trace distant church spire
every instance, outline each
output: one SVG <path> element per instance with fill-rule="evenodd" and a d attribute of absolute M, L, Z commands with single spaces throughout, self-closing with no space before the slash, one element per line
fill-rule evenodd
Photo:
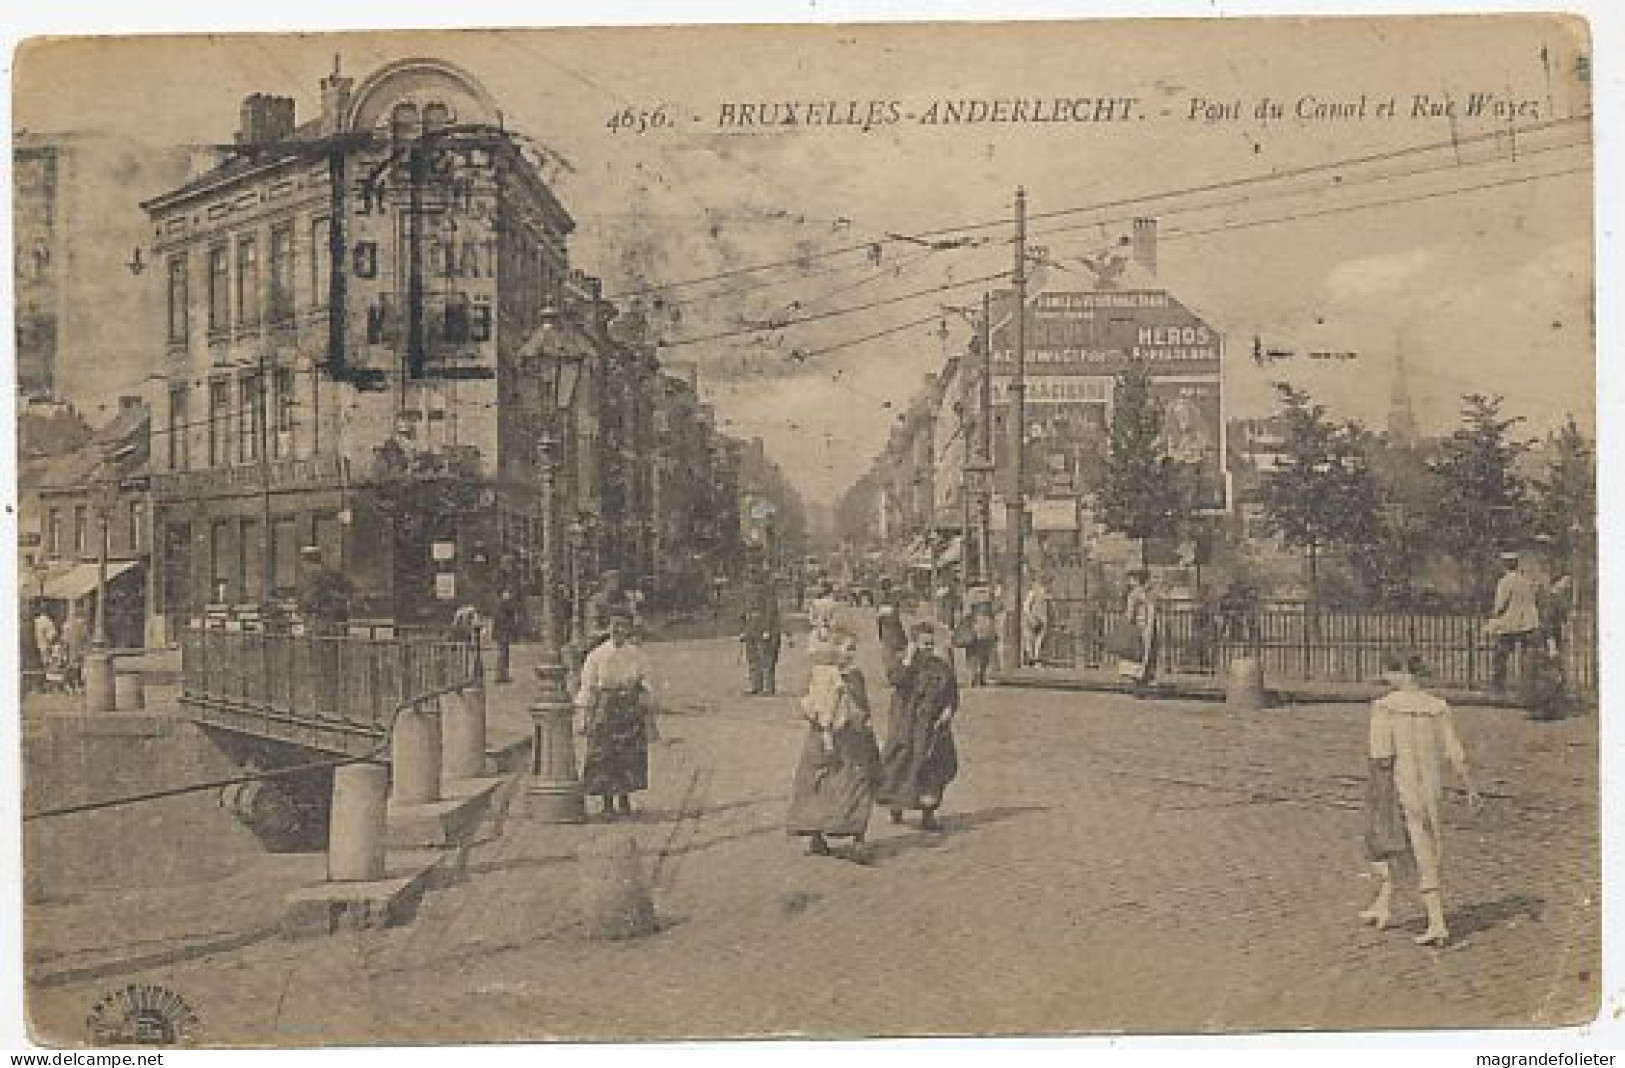
<path fill-rule="evenodd" d="M 1390 401 L 1387 420 L 1388 436 L 1396 445 L 1413 446 L 1417 441 L 1417 429 L 1411 395 L 1406 358 L 1407 340 L 1402 336 L 1395 350 L 1393 365 Z"/>

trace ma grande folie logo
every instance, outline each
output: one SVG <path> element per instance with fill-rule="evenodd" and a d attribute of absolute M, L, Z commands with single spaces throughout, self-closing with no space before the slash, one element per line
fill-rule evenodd
<path fill-rule="evenodd" d="M 156 984 L 132 984 L 104 996 L 93 1008 L 87 1021 L 88 1043 L 94 1046 L 140 1046 L 189 1047 L 196 1044 L 201 1030 L 201 1021 L 195 1012 L 180 995 Z"/>

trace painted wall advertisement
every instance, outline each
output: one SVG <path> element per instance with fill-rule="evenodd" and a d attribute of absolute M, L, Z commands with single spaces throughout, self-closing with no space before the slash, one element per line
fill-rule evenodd
<path fill-rule="evenodd" d="M 1034 298 L 1029 307 L 1025 386 L 1025 492 L 1035 498 L 1082 498 L 1087 505 L 1105 486 L 1117 376 L 1136 364 L 1148 367 L 1162 428 L 1161 445 L 1169 478 L 1177 481 L 1197 511 L 1226 509 L 1219 335 L 1170 295 L 1159 290 L 1091 293 L 1044 293 Z M 995 461 L 1002 473 L 1009 470 L 1008 406 L 1013 365 L 1013 325 L 1008 314 L 994 329 Z"/>

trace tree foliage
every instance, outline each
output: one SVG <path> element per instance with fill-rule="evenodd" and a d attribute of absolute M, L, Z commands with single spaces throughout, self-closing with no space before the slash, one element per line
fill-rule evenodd
<path fill-rule="evenodd" d="M 1519 544 L 1531 533 L 1527 485 L 1516 469 L 1520 458 L 1531 446 L 1513 435 L 1522 418 L 1502 415 L 1503 397 L 1473 393 L 1462 398 L 1461 426 L 1442 442 L 1437 456 L 1430 464 L 1434 494 L 1428 522 L 1436 545 L 1454 557 L 1467 572 L 1467 581 L 1483 598 L 1491 588 L 1496 576 L 1495 557 L 1499 550 Z"/>
<path fill-rule="evenodd" d="M 1355 423 L 1333 421 L 1324 406 L 1315 403 L 1307 392 L 1285 383 L 1275 384 L 1281 405 L 1278 416 L 1284 430 L 1284 453 L 1279 465 L 1263 474 L 1262 497 L 1266 526 L 1281 542 L 1304 552 L 1308 563 L 1312 598 L 1316 592 L 1318 556 L 1328 547 L 1341 546 L 1360 552 L 1376 547 L 1381 539 L 1378 486 L 1370 464 L 1368 433 Z"/>
<path fill-rule="evenodd" d="M 1181 491 L 1181 482 L 1164 450 L 1162 439 L 1163 410 L 1151 392 L 1149 371 L 1139 362 L 1117 377 L 1111 426 L 1108 441 L 1108 463 L 1101 501 L 1101 521 L 1110 529 L 1143 542 L 1145 538 L 1177 535 L 1189 508 Z"/>
<path fill-rule="evenodd" d="M 1530 485 L 1530 511 L 1532 532 L 1548 544 L 1553 552 L 1566 562 L 1573 561 L 1588 566 L 1595 547 L 1593 532 L 1596 514 L 1596 474 L 1594 449 L 1571 414 L 1565 425 L 1547 436 L 1545 469 Z"/>

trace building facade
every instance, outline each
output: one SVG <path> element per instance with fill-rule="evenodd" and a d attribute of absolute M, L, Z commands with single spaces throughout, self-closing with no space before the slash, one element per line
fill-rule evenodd
<path fill-rule="evenodd" d="M 301 548 L 313 545 L 354 584 L 351 616 L 433 625 L 464 603 L 489 607 L 499 572 L 523 574 L 533 594 L 541 578 L 541 511 L 550 505 L 560 533 L 578 520 L 590 533 L 590 569 L 637 568 L 648 560 L 638 535 L 644 496 L 635 474 L 650 434 L 638 400 L 651 394 L 652 355 L 620 344 L 597 282 L 570 267 L 566 241 L 575 225 L 519 138 L 503 130 L 496 103 L 469 74 L 436 59 L 412 59 L 386 65 L 358 84 L 336 71 L 321 83 L 321 115 L 298 125 L 291 99 L 255 94 L 243 103 L 241 128 L 218 167 L 145 203 L 163 306 L 163 365 L 152 386 L 158 602 L 170 635 L 210 604 L 254 604 L 288 599 L 296 589 Z M 554 539 L 554 576 L 567 573 L 563 534 Z M 557 472 L 551 500 L 540 493 L 544 461 Z"/>

